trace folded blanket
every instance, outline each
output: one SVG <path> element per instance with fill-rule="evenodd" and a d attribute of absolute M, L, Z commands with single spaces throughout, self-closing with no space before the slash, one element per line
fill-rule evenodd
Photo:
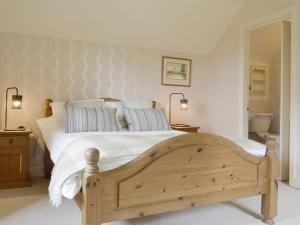
<path fill-rule="evenodd" d="M 62 191 L 66 185 L 75 187 L 69 192 L 69 198 L 73 197 L 80 191 L 82 179 L 81 173 L 86 165 L 84 158 L 84 153 L 87 148 L 97 148 L 100 152 L 100 159 L 99 166 L 101 171 L 109 170 L 125 164 L 136 158 L 151 147 L 165 140 L 175 136 L 183 134 L 183 132 L 173 131 L 169 131 L 167 132 L 143 132 L 135 133 L 127 132 L 123 134 L 111 135 L 107 135 L 103 134 L 99 135 L 91 135 L 86 137 L 82 137 L 74 141 L 65 147 L 64 151 L 60 155 L 53 169 L 49 189 L 50 202 L 55 206 L 60 205 L 62 200 Z"/>

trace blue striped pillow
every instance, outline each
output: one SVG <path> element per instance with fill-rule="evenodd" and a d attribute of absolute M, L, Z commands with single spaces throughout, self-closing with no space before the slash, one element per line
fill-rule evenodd
<path fill-rule="evenodd" d="M 139 109 L 123 108 L 126 120 L 128 125 L 128 129 L 131 131 L 152 131 L 165 130 L 169 130 L 171 129 L 163 109 L 148 109 L 150 108 Z"/>
<path fill-rule="evenodd" d="M 118 127 L 116 119 L 116 109 L 112 108 L 104 108 L 100 106 L 81 106 L 69 104 L 66 104 L 66 133 L 83 132 L 108 131 L 117 131 Z"/>

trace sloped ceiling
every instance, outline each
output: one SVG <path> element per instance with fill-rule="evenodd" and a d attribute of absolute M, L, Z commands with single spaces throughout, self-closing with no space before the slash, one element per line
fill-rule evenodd
<path fill-rule="evenodd" d="M 225 30 L 239 10 L 244 0 L 0 0 L 0 31 L 33 34 L 55 37 L 69 38 L 100 41 L 110 43 L 122 44 L 126 45 L 164 49 L 173 51 L 194 53 L 199 54 L 208 54 L 215 46 L 223 34 Z"/>

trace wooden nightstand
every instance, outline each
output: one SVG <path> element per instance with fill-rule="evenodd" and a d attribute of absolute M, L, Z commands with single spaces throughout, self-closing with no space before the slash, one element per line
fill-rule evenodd
<path fill-rule="evenodd" d="M 197 133 L 198 131 L 199 128 L 200 130 L 200 127 L 194 126 L 179 126 L 173 125 L 170 127 L 174 130 L 182 131 L 190 133 Z"/>
<path fill-rule="evenodd" d="M 29 172 L 29 157 L 28 153 L 29 147 L 29 135 L 33 132 L 29 129 L 22 131 L 6 131 L 0 130 L 0 188 L 13 188 L 20 187 L 31 186 L 31 180 Z"/>

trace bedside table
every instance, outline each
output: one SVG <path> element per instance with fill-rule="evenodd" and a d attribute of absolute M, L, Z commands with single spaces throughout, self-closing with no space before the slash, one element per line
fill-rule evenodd
<path fill-rule="evenodd" d="M 29 129 L 22 131 L 8 131 L 0 130 L 0 188 L 13 188 L 20 187 L 31 186 L 31 180 L 29 172 L 29 157 L 28 153 L 29 147 L 29 137 L 32 132 L 33 131 Z"/>
<path fill-rule="evenodd" d="M 189 133 L 196 133 L 198 132 L 198 128 L 199 129 L 201 128 L 197 126 L 179 126 L 173 125 L 170 127 L 174 130 L 183 131 Z"/>

